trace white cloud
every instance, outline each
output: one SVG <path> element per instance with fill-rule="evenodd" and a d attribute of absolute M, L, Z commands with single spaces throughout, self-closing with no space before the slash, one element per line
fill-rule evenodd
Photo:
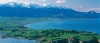
<path fill-rule="evenodd" d="M 43 0 L 41 1 L 45 1 L 47 0 Z"/>
<path fill-rule="evenodd" d="M 41 2 L 42 1 L 47 1 L 45 0 L 37 0 Z"/>
<path fill-rule="evenodd" d="M 67 1 L 65 0 L 57 0 L 56 3 L 65 3 Z"/>
<path fill-rule="evenodd" d="M 26 5 L 26 2 L 29 3 L 37 2 L 34 0 L 0 0 L 0 4 L 4 3 L 13 2 L 21 3 L 25 3 Z M 43 0 L 43 1 L 44 1 L 45 0 Z"/>
<path fill-rule="evenodd" d="M 11 1 L 9 0 L 0 0 L 0 3 L 5 3 Z"/>
<path fill-rule="evenodd" d="M 79 6 L 81 8 L 84 6 Z"/>
<path fill-rule="evenodd" d="M 16 2 L 16 0 L 9 0 L 9 2 Z"/>
<path fill-rule="evenodd" d="M 16 2 L 18 0 L 0 0 L 1 5 L 3 3 L 13 2 Z"/>
<path fill-rule="evenodd" d="M 24 4 L 29 5 L 31 3 L 25 2 L 24 3 Z"/>

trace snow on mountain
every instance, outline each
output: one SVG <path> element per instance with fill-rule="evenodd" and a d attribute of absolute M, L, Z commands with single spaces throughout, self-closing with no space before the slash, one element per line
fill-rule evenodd
<path fill-rule="evenodd" d="M 14 7 L 18 6 L 30 8 L 31 7 L 44 8 L 42 7 L 51 8 L 61 8 L 59 9 L 64 8 L 66 9 L 68 7 L 58 6 L 60 5 L 48 4 L 30 4 L 32 3 L 28 4 L 21 3 L 11 2 L 7 2 L 9 3 L 1 4 L 0 5 L 1 6 L 5 6 Z"/>
<path fill-rule="evenodd" d="M 61 6 L 52 4 L 39 4 L 41 5 L 37 4 L 31 4 L 33 3 L 28 4 L 20 3 L 12 2 L 8 2 L 10 3 L 0 4 L 0 13 L 1 11 L 0 16 L 5 16 L 9 17 L 7 16 L 12 17 L 49 17 L 62 18 L 100 18 L 100 13 L 94 12 L 96 11 L 82 12 L 73 10 L 73 9 Z"/>

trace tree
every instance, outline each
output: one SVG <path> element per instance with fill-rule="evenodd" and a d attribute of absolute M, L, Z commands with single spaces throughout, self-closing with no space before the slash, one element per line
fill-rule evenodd
<path fill-rule="evenodd" d="M 94 36 L 93 35 L 93 39 L 88 42 L 90 43 L 99 43 L 96 37 Z"/>

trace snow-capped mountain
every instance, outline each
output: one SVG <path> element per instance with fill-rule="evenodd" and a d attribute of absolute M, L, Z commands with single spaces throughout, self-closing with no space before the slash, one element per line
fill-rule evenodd
<path fill-rule="evenodd" d="M 62 6 L 51 4 L 46 4 L 45 6 L 42 4 L 30 4 L 32 3 L 28 4 L 20 3 L 12 2 L 8 2 L 10 3 L 0 4 L 0 6 L 4 6 L 13 7 L 21 6 L 19 7 L 32 7 L 43 8 L 43 7 L 48 8 L 65 8 L 65 9 L 67 8 Z"/>
<path fill-rule="evenodd" d="M 12 2 L 8 2 L 10 3 L 0 4 L 0 16 L 14 17 L 39 17 L 37 18 L 42 17 L 48 17 L 61 18 L 100 18 L 100 13 L 96 13 L 95 11 L 85 12 L 81 12 L 73 10 L 73 9 L 61 6 L 59 6 L 51 4 L 44 5 L 32 4 L 27 4 Z"/>

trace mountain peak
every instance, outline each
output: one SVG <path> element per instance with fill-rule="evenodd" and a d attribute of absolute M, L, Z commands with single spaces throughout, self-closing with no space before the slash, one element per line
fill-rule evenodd
<path fill-rule="evenodd" d="M 12 1 L 4 4 L 0 4 L 0 6 L 4 5 L 3 6 L 16 7 L 17 6 L 30 8 L 31 7 L 44 8 L 42 7 L 51 8 L 58 8 L 63 9 L 61 8 L 65 9 L 68 8 L 63 6 L 51 4 L 30 4 L 32 3 L 28 4 L 21 3 L 13 2 Z"/>
<path fill-rule="evenodd" d="M 45 5 L 39 4 L 41 5 L 37 4 L 29 4 L 29 5 L 21 3 L 12 2 L 8 2 L 10 3 L 0 4 L 0 13 L 1 11 L 0 16 L 5 16 L 10 17 L 8 16 L 13 17 L 46 17 L 50 18 L 48 17 L 62 18 L 99 18 L 100 17 L 100 13 L 96 13 L 95 11 L 83 12 L 76 11 L 70 8 L 65 7 L 57 5 L 51 4 L 43 4 Z M 2 7 L 1 8 L 1 6 L 2 6 Z"/>

